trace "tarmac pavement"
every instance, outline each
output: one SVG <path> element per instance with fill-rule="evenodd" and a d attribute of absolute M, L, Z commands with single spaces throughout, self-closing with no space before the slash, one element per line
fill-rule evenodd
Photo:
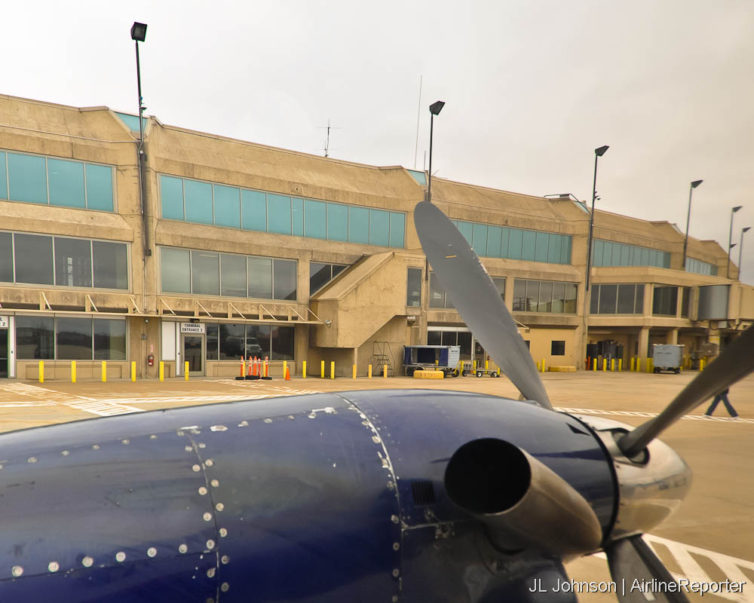
<path fill-rule="evenodd" d="M 646 538 L 672 572 L 700 581 L 747 580 L 742 595 L 690 595 L 691 601 L 754 601 L 754 389 L 754 375 L 731 387 L 729 397 L 741 418 L 730 419 L 721 404 L 713 418 L 704 417 L 705 403 L 665 432 L 661 438 L 681 455 L 694 471 L 694 483 L 682 507 Z M 81 382 L 44 382 L 0 381 L 0 432 L 105 416 L 224 401 L 354 389 L 389 388 L 452 389 L 518 398 L 518 392 L 506 378 L 470 377 L 432 381 L 399 377 L 377 378 L 302 379 L 262 381 L 202 378 L 139 381 Z M 697 373 L 670 374 L 578 372 L 574 373 L 544 373 L 542 377 L 554 406 L 567 412 L 603 416 L 636 426 L 660 411 Z M 610 579 L 604 559 L 592 556 L 569 564 L 568 571 L 572 580 L 606 581 Z M 614 595 L 580 594 L 580 601 L 588 603 L 615 601 Z"/>

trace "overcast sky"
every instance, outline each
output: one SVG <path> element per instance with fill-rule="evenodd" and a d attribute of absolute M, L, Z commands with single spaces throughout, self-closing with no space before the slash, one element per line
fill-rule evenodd
<path fill-rule="evenodd" d="M 0 54 L 3 58 L 0 93 L 77 106 L 105 105 L 125 112 L 137 112 L 134 46 L 128 31 L 134 20 L 150 26 L 141 51 L 143 94 L 148 110 L 164 123 L 315 154 L 324 154 L 326 124 L 332 123 L 330 156 L 355 162 L 423 168 L 429 139 L 429 103 L 442 98 L 447 104 L 435 123 L 433 168 L 440 177 L 535 195 L 569 192 L 581 199 L 590 199 L 595 146 L 611 145 L 598 167 L 599 208 L 651 220 L 669 220 L 685 231 L 689 181 L 705 179 L 694 193 L 690 235 L 728 245 L 731 206 L 744 205 L 734 218 L 733 241 L 738 244 L 742 226 L 754 225 L 754 3 L 750 0 L 414 0 L 367 2 L 359 0 L 141 1 L 30 0 L 4 3 Z M 754 228 L 743 241 L 743 280 L 754 284 Z M 420 77 L 422 82 L 418 150 L 416 144 Z"/>

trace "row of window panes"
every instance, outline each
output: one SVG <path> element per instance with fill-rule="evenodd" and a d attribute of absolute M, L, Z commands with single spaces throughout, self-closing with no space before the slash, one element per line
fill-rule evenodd
<path fill-rule="evenodd" d="M 207 360 L 238 360 L 242 358 L 257 357 L 263 359 L 267 357 L 271 360 L 294 360 L 294 328 L 285 326 L 246 324 L 206 324 L 206 350 Z"/>
<path fill-rule="evenodd" d="M 275 193 L 244 189 L 200 181 L 161 175 L 160 182 L 162 213 L 163 218 L 249 230 L 390 247 L 404 247 L 405 213 L 299 198 Z"/>
<path fill-rule="evenodd" d="M 0 152 L 0 199 L 15 201 L 106 211 L 113 211 L 113 168 L 108 166 L 54 158 L 44 156 L 4 152 Z"/>
<path fill-rule="evenodd" d="M 427 335 L 427 345 L 442 345 L 447 346 L 452 345 L 456 345 L 460 346 L 460 360 L 469 360 L 471 357 L 471 352 L 472 334 L 467 331 L 462 331 L 428 330 Z"/>
<path fill-rule="evenodd" d="M 496 226 L 473 222 L 453 220 L 453 222 L 479 256 L 522 260 L 562 264 L 570 264 L 572 239 L 570 235 Z"/>
<path fill-rule="evenodd" d="M 567 282 L 515 279 L 513 296 L 513 311 L 557 313 L 577 313 L 577 284 Z"/>
<path fill-rule="evenodd" d="M 645 247 L 620 243 L 595 238 L 592 256 L 592 263 L 594 267 L 607 266 L 653 266 L 665 268 L 670 268 L 670 253 Z"/>
<path fill-rule="evenodd" d="M 127 244 L 56 236 L 21 233 L 0 232 L 0 282 L 22 283 L 95 288 L 128 289 L 128 259 Z"/>
<path fill-rule="evenodd" d="M 436 273 L 430 273 L 430 295 L 429 306 L 432 308 L 453 308 L 452 303 L 445 291 L 441 286 L 435 274 Z M 491 277 L 501 297 L 504 298 L 505 292 L 505 285 L 506 279 L 503 277 Z"/>
<path fill-rule="evenodd" d="M 653 315 L 672 316 L 677 316 L 678 287 L 674 286 L 655 286 L 653 292 L 653 298 L 652 311 Z"/>
<path fill-rule="evenodd" d="M 686 261 L 686 271 L 698 274 L 716 276 L 718 273 L 718 269 L 716 265 L 693 258 L 687 256 Z"/>
<path fill-rule="evenodd" d="M 644 284 L 596 284 L 592 286 L 590 302 L 590 313 L 595 314 L 643 314 Z"/>
<path fill-rule="evenodd" d="M 310 262 L 310 295 L 312 295 L 328 283 L 344 270 L 348 266 L 339 264 L 331 264 L 316 262 Z"/>
<path fill-rule="evenodd" d="M 181 293 L 289 300 L 295 300 L 297 291 L 297 261 L 273 258 L 164 247 L 160 247 L 162 284 L 162 291 L 168 293 Z"/>
<path fill-rule="evenodd" d="M 15 322 L 17 359 L 34 359 L 81 360 L 126 360 L 126 321 L 115 319 L 99 319 L 64 317 L 17 316 Z"/>

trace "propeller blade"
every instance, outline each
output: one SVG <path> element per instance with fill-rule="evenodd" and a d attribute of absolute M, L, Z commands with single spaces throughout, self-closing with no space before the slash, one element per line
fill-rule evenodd
<path fill-rule="evenodd" d="M 667 583 L 675 583 L 676 581 L 640 535 L 616 541 L 605 548 L 611 575 L 616 586 L 616 593 L 619 603 L 646 603 L 648 599 L 646 594 L 650 594 L 657 603 L 688 603 L 688 599 L 683 592 L 678 592 L 678 586 L 662 587 Z"/>
<path fill-rule="evenodd" d="M 741 379 L 754 370 L 754 326 L 752 326 L 725 348 L 721 354 L 702 372 L 682 390 L 670 404 L 656 417 L 647 421 L 623 437 L 618 443 L 622 452 L 630 458 L 642 450 L 663 431 L 685 414 L 703 402 Z"/>
<path fill-rule="evenodd" d="M 539 402 L 543 407 L 552 408 L 529 351 L 500 295 L 487 272 L 463 236 L 441 210 L 429 202 L 423 201 L 416 206 L 414 214 L 415 226 L 424 251 L 441 284 L 464 321 L 492 358 L 501 368 L 525 398 Z"/>

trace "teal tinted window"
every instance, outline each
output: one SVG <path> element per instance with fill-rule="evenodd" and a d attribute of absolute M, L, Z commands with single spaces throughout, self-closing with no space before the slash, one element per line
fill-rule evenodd
<path fill-rule="evenodd" d="M 380 210 L 370 210 L 370 245 L 388 246 L 389 242 L 389 217 L 388 212 Z"/>
<path fill-rule="evenodd" d="M 501 236 L 500 257 L 505 258 L 512 257 L 509 253 L 509 249 L 510 229 L 503 227 L 501 229 Z"/>
<path fill-rule="evenodd" d="M 569 236 L 563 236 L 561 239 L 561 243 L 562 263 L 569 264 L 571 263 L 571 254 L 572 238 Z"/>
<path fill-rule="evenodd" d="M 389 246 L 394 247 L 404 247 L 405 227 L 405 214 L 394 212 L 390 212 L 390 223 L 389 242 Z"/>
<path fill-rule="evenodd" d="M 238 188 L 224 186 L 218 185 L 214 185 L 214 223 L 219 226 L 240 227 L 240 192 Z"/>
<path fill-rule="evenodd" d="M 91 164 L 86 164 L 85 168 L 87 208 L 93 210 L 114 211 L 113 194 L 113 186 L 112 177 L 113 171 L 111 167 Z"/>
<path fill-rule="evenodd" d="M 483 255 L 486 253 L 487 239 L 487 225 L 483 224 L 475 223 L 472 226 L 472 243 L 471 245 L 474 251 L 479 255 Z"/>
<path fill-rule="evenodd" d="M 6 155 L 4 152 L 0 152 L 0 199 L 8 199 L 7 188 L 6 159 Z"/>
<path fill-rule="evenodd" d="M 508 257 L 512 259 L 522 259 L 523 231 L 515 229 L 509 229 L 509 240 Z"/>
<path fill-rule="evenodd" d="M 268 232 L 291 235 L 291 197 L 269 193 L 267 195 L 268 219 Z"/>
<path fill-rule="evenodd" d="M 241 190 L 242 216 L 242 228 L 248 230 L 262 231 L 263 232 L 267 230 L 267 213 L 265 193 L 257 191 L 247 190 Z"/>
<path fill-rule="evenodd" d="M 536 233 L 533 231 L 523 230 L 522 259 L 527 260 L 535 260 Z"/>
<path fill-rule="evenodd" d="M 247 257 L 247 268 L 248 296 L 254 298 L 261 298 L 272 299 L 272 259 L 268 258 L 254 257 Z"/>
<path fill-rule="evenodd" d="M 10 200 L 47 204 L 47 186 L 45 170 L 45 159 L 41 157 L 7 153 L 9 189 Z"/>
<path fill-rule="evenodd" d="M 160 189 L 162 212 L 162 217 L 167 219 L 184 220 L 183 191 L 183 182 L 181 179 L 162 175 L 160 178 Z"/>
<path fill-rule="evenodd" d="M 602 266 L 602 256 L 604 245 L 601 240 L 594 240 L 592 250 L 592 265 L 596 267 L 598 266 Z"/>
<path fill-rule="evenodd" d="M 326 204 L 322 202 L 309 200 L 304 200 L 304 212 L 305 216 L 304 231 L 305 236 L 314 238 L 325 239 L 327 233 L 326 220 L 327 222 L 326 209 Z"/>
<path fill-rule="evenodd" d="M 291 205 L 292 227 L 292 235 L 297 236 L 303 236 L 304 232 L 304 219 L 303 200 L 299 198 L 291 198 Z"/>
<path fill-rule="evenodd" d="M 209 183 L 190 180 L 184 180 L 185 201 L 186 221 L 207 224 L 212 224 L 212 187 Z"/>
<path fill-rule="evenodd" d="M 535 243 L 535 249 L 534 260 L 540 262 L 548 262 L 548 248 L 551 235 L 549 233 L 541 232 L 536 232 Z"/>
<path fill-rule="evenodd" d="M 348 241 L 348 207 L 341 204 L 327 203 L 327 237 L 329 240 Z"/>
<path fill-rule="evenodd" d="M 620 266 L 631 266 L 630 259 L 630 246 L 626 245 L 621 245 L 621 251 Z"/>
<path fill-rule="evenodd" d="M 369 244 L 369 216 L 370 210 L 366 208 L 354 207 L 349 207 L 349 241 L 356 243 Z"/>
<path fill-rule="evenodd" d="M 49 197 L 51 205 L 78 207 L 82 208 L 86 207 L 84 187 L 84 167 L 82 163 L 49 158 L 47 161 L 49 182 Z"/>
<path fill-rule="evenodd" d="M 549 234 L 548 241 L 547 262 L 554 263 L 563 263 L 562 248 L 562 241 L 564 237 L 554 234 Z"/>
<path fill-rule="evenodd" d="M 487 241 L 485 255 L 489 257 L 501 257 L 500 252 L 502 229 L 497 226 L 488 226 Z"/>
<path fill-rule="evenodd" d="M 458 229 L 471 246 L 473 239 L 473 226 L 471 222 L 458 221 L 457 226 Z"/>

